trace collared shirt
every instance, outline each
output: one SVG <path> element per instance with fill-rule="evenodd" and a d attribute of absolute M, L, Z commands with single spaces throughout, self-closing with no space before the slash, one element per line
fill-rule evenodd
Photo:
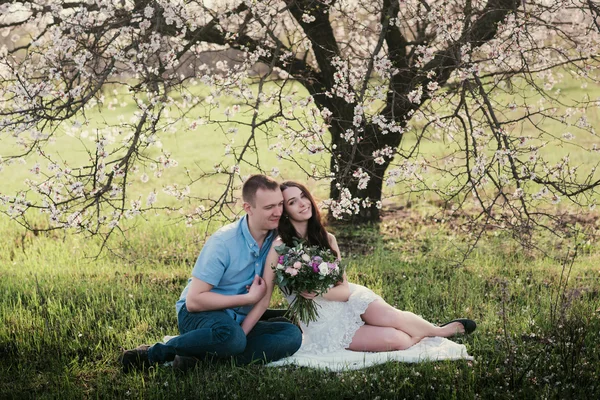
<path fill-rule="evenodd" d="M 246 286 L 251 285 L 255 275 L 262 276 L 264 264 L 274 238 L 274 231 L 269 232 L 260 248 L 249 230 L 247 216 L 243 216 L 240 220 L 223 227 L 213 234 L 204 245 L 192 271 L 192 276 L 214 286 L 210 291 L 225 295 L 247 294 Z M 253 306 L 249 305 L 225 310 L 232 318 L 241 323 Z M 191 277 L 176 304 L 176 311 L 179 312 L 185 301 L 191 282 Z"/>

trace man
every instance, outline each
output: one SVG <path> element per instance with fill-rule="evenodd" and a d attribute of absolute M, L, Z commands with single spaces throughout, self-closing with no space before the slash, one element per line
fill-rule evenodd
<path fill-rule="evenodd" d="M 301 345 L 302 335 L 298 327 L 288 322 L 265 322 L 259 320 L 269 304 L 274 282 L 266 282 L 262 277 L 265 260 L 275 236 L 277 226 L 283 210 L 283 198 L 277 182 L 263 175 L 253 175 L 244 183 L 242 194 L 246 215 L 241 219 L 220 229 L 207 240 L 197 260 L 188 283 L 176 305 L 180 335 L 164 343 L 158 343 L 152 346 L 144 345 L 132 350 L 125 351 L 121 357 L 124 371 L 134 368 L 144 368 L 157 363 L 174 361 L 174 367 L 189 364 L 196 359 L 211 355 L 221 358 L 234 357 L 239 364 L 247 364 L 254 361 L 270 362 L 295 353 Z"/>

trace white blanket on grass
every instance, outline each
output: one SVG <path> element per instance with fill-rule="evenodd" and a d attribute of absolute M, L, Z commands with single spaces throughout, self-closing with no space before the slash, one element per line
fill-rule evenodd
<path fill-rule="evenodd" d="M 347 370 L 356 370 L 391 361 L 411 363 L 426 361 L 455 360 L 473 360 L 473 357 L 468 354 L 465 346 L 440 337 L 429 337 L 424 339 L 409 349 L 389 352 L 360 352 L 345 350 L 319 355 L 315 354 L 303 353 L 301 349 L 291 356 L 266 365 L 275 367 L 289 365 L 293 365 L 324 369 L 336 372 Z"/>
<path fill-rule="evenodd" d="M 319 369 L 324 369 L 336 372 L 347 370 L 357 370 L 392 361 L 411 363 L 427 361 L 456 360 L 473 360 L 473 357 L 468 354 L 465 346 L 441 337 L 430 337 L 424 339 L 409 349 L 389 352 L 358 352 L 347 350 L 318 355 L 303 352 L 302 348 L 292 356 L 267 364 L 271 367 L 277 367 L 289 365 L 304 366 Z M 175 336 L 165 336 L 163 340 L 165 342 Z"/>

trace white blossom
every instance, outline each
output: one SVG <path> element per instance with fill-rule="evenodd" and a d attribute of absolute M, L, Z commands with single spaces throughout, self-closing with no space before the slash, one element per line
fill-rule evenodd
<path fill-rule="evenodd" d="M 309 24 L 315 21 L 317 19 L 312 15 L 304 13 L 302 16 L 302 21 L 305 23 Z"/>
<path fill-rule="evenodd" d="M 327 263 L 325 262 L 323 262 L 318 266 L 319 274 L 323 276 L 328 275 L 329 271 L 329 267 Z"/>

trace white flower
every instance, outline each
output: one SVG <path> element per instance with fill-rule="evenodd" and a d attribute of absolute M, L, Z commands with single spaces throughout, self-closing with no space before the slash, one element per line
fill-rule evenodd
<path fill-rule="evenodd" d="M 302 20 L 303 22 L 308 24 L 314 22 L 316 18 L 313 16 L 309 14 L 304 13 L 302 16 Z"/>
<path fill-rule="evenodd" d="M 147 6 L 144 10 L 144 16 L 147 18 L 152 18 L 152 17 L 154 13 L 154 8 L 150 7 L 152 6 Z"/>
<path fill-rule="evenodd" d="M 40 164 L 38 163 L 36 163 L 30 171 L 32 173 L 36 175 L 39 175 L 40 173 Z"/>
<path fill-rule="evenodd" d="M 140 30 L 144 31 L 151 27 L 151 22 L 148 20 L 146 19 L 139 23 Z"/>
<path fill-rule="evenodd" d="M 147 204 L 148 206 L 152 206 L 156 201 L 156 193 L 157 192 L 153 191 L 149 193 L 147 199 Z"/>
<path fill-rule="evenodd" d="M 281 264 L 278 263 L 276 267 L 276 269 L 281 270 L 285 269 L 285 266 Z"/>
<path fill-rule="evenodd" d="M 418 104 L 421 102 L 421 98 L 423 94 L 423 90 L 422 86 L 418 86 L 415 90 L 411 91 L 408 95 L 408 100 L 413 103 Z"/>
<path fill-rule="evenodd" d="M 572 134 L 573 133 L 567 132 L 562 135 L 563 139 L 568 140 L 572 140 L 576 137 Z"/>
<path fill-rule="evenodd" d="M 329 267 L 327 263 L 326 262 L 322 262 L 318 267 L 319 271 L 319 274 L 323 276 L 327 275 L 329 272 Z"/>
<path fill-rule="evenodd" d="M 321 111 L 321 114 L 322 118 L 326 120 L 332 116 L 333 114 L 328 108 L 324 107 Z"/>
<path fill-rule="evenodd" d="M 515 198 L 522 198 L 524 194 L 524 192 L 522 188 L 517 188 L 515 192 L 513 193 L 512 197 Z"/>
<path fill-rule="evenodd" d="M 307 263 L 311 261 L 311 259 L 309 255 L 305 253 L 301 255 L 301 257 L 303 261 L 307 262 Z"/>
<path fill-rule="evenodd" d="M 432 81 L 428 83 L 427 88 L 430 93 L 437 91 L 439 89 L 439 85 L 438 82 L 434 81 Z"/>

